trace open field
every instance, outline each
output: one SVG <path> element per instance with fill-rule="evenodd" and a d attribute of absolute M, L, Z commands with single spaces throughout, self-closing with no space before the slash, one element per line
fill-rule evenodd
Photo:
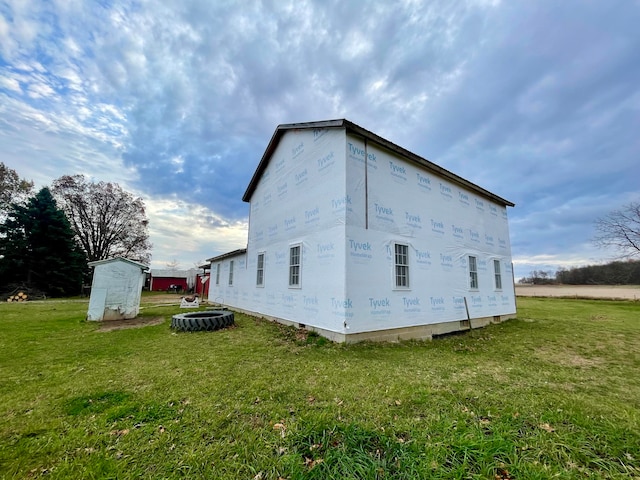
<path fill-rule="evenodd" d="M 640 286 L 632 285 L 611 286 L 603 285 L 528 285 L 516 284 L 516 296 L 541 297 L 561 297 L 613 299 L 632 300 L 640 300 Z"/>
<path fill-rule="evenodd" d="M 114 478 L 319 479 L 409 479 L 424 478 L 529 479 L 640 478 L 640 302 L 535 298 L 518 298 L 518 319 L 479 330 L 420 343 L 336 345 L 285 327 L 237 314 L 235 327 L 217 332 L 175 333 L 169 329 L 170 315 L 180 309 L 146 295 L 143 317 L 162 321 L 140 328 L 100 331 L 99 325 L 84 322 L 87 301 L 46 301 L 0 306 L 0 478 Z"/>

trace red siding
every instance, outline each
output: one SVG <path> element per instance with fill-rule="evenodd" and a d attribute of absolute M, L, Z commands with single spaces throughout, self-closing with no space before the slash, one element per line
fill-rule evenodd
<path fill-rule="evenodd" d="M 195 288 L 196 292 L 194 293 L 198 293 L 201 297 L 208 297 L 209 281 L 211 280 L 207 280 L 203 285 L 202 280 L 202 274 L 198 274 L 196 280 Z M 206 275 L 209 276 L 209 274 Z"/>
<path fill-rule="evenodd" d="M 182 288 L 182 292 L 186 291 L 188 287 L 186 278 L 166 277 L 161 277 L 157 278 L 153 277 L 151 281 L 151 289 L 154 291 L 167 291 L 171 285 L 180 285 Z"/>

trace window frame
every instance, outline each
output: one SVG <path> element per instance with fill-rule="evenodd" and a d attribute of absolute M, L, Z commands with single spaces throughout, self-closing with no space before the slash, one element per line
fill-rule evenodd
<path fill-rule="evenodd" d="M 411 290 L 410 275 L 410 264 L 409 245 L 405 243 L 394 242 L 394 260 L 393 281 L 394 289 L 399 290 Z"/>
<path fill-rule="evenodd" d="M 264 279 L 265 261 L 265 252 L 260 252 L 257 254 L 256 267 L 256 287 L 264 287 L 264 283 L 265 277 Z"/>
<path fill-rule="evenodd" d="M 471 255 L 468 256 L 469 272 L 469 288 L 474 291 L 479 290 L 478 265 L 477 260 L 477 256 Z"/>
<path fill-rule="evenodd" d="M 501 262 L 498 258 L 493 260 L 494 268 L 494 282 L 495 288 L 497 291 L 501 291 L 503 287 L 502 281 Z"/>
<path fill-rule="evenodd" d="M 289 288 L 301 288 L 302 257 L 302 243 L 298 243 L 296 244 L 291 244 L 289 247 L 289 261 L 288 278 Z M 297 263 L 293 263 L 294 259 L 293 253 L 294 249 L 297 249 Z M 294 279 L 296 281 L 294 284 Z"/>
<path fill-rule="evenodd" d="M 228 286 L 233 286 L 234 274 L 234 260 L 230 260 L 229 265 L 229 269 Z"/>

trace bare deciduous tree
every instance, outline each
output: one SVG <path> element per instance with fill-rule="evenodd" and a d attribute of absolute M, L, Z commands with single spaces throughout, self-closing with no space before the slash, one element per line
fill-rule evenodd
<path fill-rule="evenodd" d="M 170 270 L 178 270 L 179 266 L 180 266 L 178 260 L 174 258 L 170 261 L 166 263 L 166 267 Z"/>
<path fill-rule="evenodd" d="M 33 188 L 34 183 L 20 178 L 16 171 L 6 166 L 4 163 L 0 162 L 0 215 L 7 213 L 12 203 L 22 203 L 26 201 Z"/>
<path fill-rule="evenodd" d="M 148 221 L 143 200 L 125 191 L 117 184 L 101 182 L 97 183 L 90 182 L 82 174 L 72 176 L 63 176 L 53 182 L 53 190 L 68 218 L 81 246 L 86 253 L 88 261 L 93 261 L 120 256 L 148 264 L 150 260 L 150 251 L 151 247 L 148 234 Z"/>
<path fill-rule="evenodd" d="M 620 253 L 620 257 L 624 258 L 628 258 L 640 255 L 640 203 L 633 202 L 617 210 L 613 211 L 603 217 L 596 220 L 595 224 L 596 234 L 593 239 L 594 244 L 600 247 L 613 247 Z"/>

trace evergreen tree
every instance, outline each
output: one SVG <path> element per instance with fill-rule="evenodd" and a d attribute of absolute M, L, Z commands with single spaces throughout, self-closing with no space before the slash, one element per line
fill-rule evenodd
<path fill-rule="evenodd" d="M 83 276 L 87 268 L 85 255 L 75 241 L 73 232 L 63 211 L 57 207 L 56 202 L 48 188 L 43 188 L 23 206 L 16 204 L 12 205 L 7 218 L 0 227 L 0 282 L 4 285 L 12 283 L 25 283 L 30 287 L 34 287 L 52 296 L 74 295 L 80 293 Z"/>

